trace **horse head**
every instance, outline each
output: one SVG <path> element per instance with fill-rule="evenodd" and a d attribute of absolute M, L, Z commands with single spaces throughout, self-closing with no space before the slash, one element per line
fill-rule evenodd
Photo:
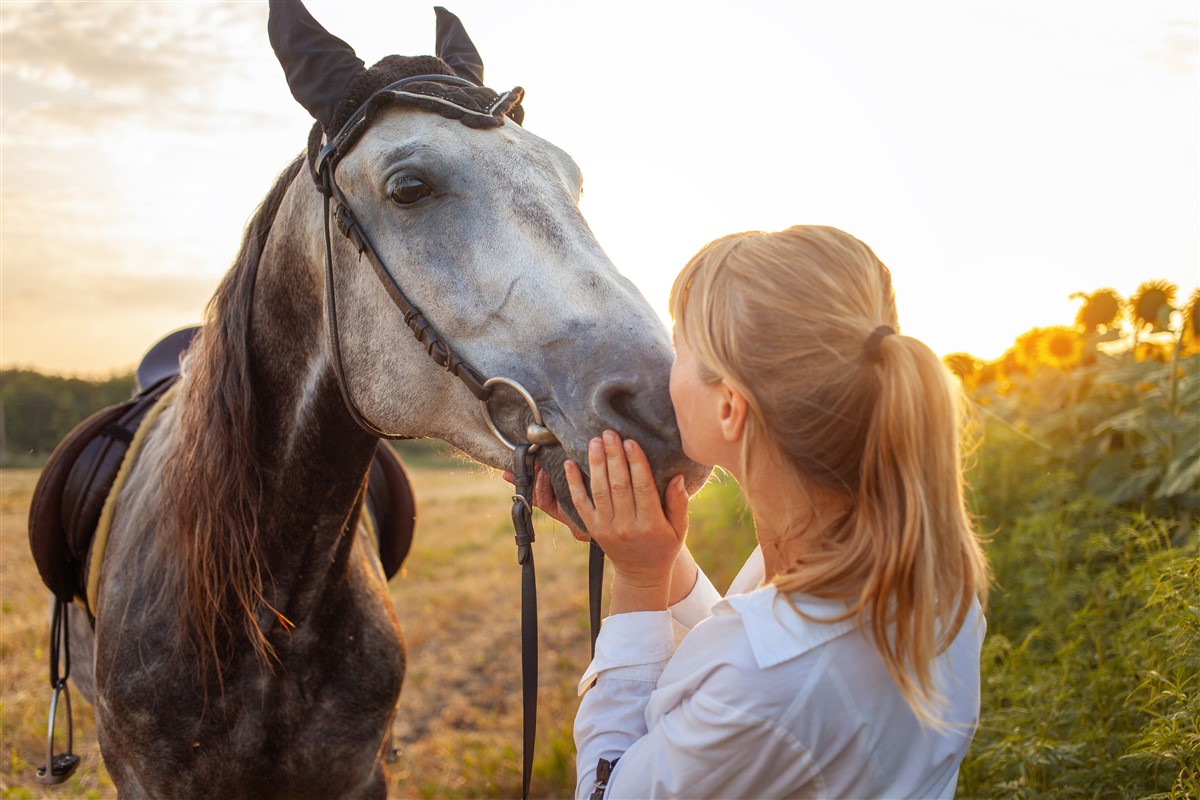
<path fill-rule="evenodd" d="M 478 461 L 501 469 L 511 466 L 511 454 L 489 428 L 480 400 L 506 439 L 522 443 L 534 413 L 526 399 L 505 384 L 481 393 L 480 380 L 499 377 L 525 388 L 557 441 L 538 452 L 562 504 L 571 509 L 562 464 L 569 457 L 586 468 L 587 441 L 608 427 L 639 442 L 649 456 L 661 488 L 679 472 L 694 492 L 709 471 L 684 457 L 667 386 L 673 355 L 666 329 L 638 290 L 607 258 L 578 209 L 582 172 L 567 153 L 522 127 L 522 89 L 499 94 L 482 86 L 483 63 L 456 17 L 438 8 L 437 57 L 387 58 L 367 70 L 346 43 L 327 33 L 297 2 L 271 2 L 271 39 L 294 94 L 316 119 L 308 158 L 321 188 L 330 199 L 323 212 L 332 230 L 326 241 L 308 242 L 312 258 L 328 264 L 329 358 L 336 367 L 348 409 L 375 434 L 441 438 Z"/>

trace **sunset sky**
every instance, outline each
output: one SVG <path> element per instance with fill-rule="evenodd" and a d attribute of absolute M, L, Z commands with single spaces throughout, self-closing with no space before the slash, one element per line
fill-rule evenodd
<path fill-rule="evenodd" d="M 525 87 L 526 127 L 569 151 L 585 172 L 584 214 L 612 259 L 664 316 L 669 285 L 681 265 L 706 241 L 733 231 L 813 223 L 840 226 L 871 245 L 895 275 L 902 328 L 942 354 L 963 350 L 994 359 L 1029 327 L 1071 323 L 1078 305 L 1071 293 L 1109 287 L 1126 297 L 1145 279 L 1170 279 L 1185 299 L 1200 281 L 1200 79 L 1197 2 L 882 3 L 684 2 L 445 2 L 464 22 L 484 58 L 490 87 Z M 0 365 L 97 376 L 128 369 L 160 334 L 195 321 L 236 252 L 242 227 L 278 172 L 302 147 L 312 119 L 293 102 L 266 38 L 267 2 L 9 2 L 0 3 L 2 233 Z M 368 64 L 389 53 L 419 54 L 433 51 L 433 3 L 313 1 L 307 6 L 328 29 L 351 44 Z"/>

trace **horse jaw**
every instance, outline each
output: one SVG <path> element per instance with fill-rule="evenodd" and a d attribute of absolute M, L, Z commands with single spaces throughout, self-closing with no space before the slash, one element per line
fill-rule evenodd
<path fill-rule="evenodd" d="M 560 467 L 567 457 L 585 466 L 587 441 L 607 428 L 638 440 L 649 455 L 661 488 L 680 471 L 694 491 L 709 473 L 683 456 L 667 386 L 673 356 L 667 331 L 639 291 L 609 262 L 577 208 L 582 176 L 568 154 L 514 124 L 480 131 L 426 112 L 397 106 L 383 113 L 339 166 L 336 179 L 388 271 L 451 348 L 485 377 L 502 376 L 526 387 L 561 444 L 541 453 L 562 500 L 568 499 Z M 488 431 L 479 402 L 458 379 L 435 365 L 412 335 L 371 266 L 335 232 L 335 286 L 342 357 L 351 396 L 371 424 L 391 433 L 442 438 L 480 462 L 502 469 L 511 465 L 511 453 Z M 517 393 L 501 388 L 488 403 L 494 419 L 510 441 L 521 442 L 532 412 Z M 403 207 L 389 197 L 397 186 L 416 179 L 432 189 L 429 197 Z"/>

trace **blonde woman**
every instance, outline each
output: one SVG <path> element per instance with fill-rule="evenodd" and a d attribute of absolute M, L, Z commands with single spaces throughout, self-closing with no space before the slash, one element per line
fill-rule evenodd
<path fill-rule="evenodd" d="M 736 477 L 751 508 L 759 545 L 723 600 L 684 549 L 688 499 L 680 479 L 671 482 L 661 502 L 641 448 L 609 431 L 592 441 L 588 456 L 590 497 L 578 465 L 567 463 L 572 498 L 589 530 L 613 563 L 610 612 L 580 687 L 583 695 L 575 724 L 579 798 L 713 797 L 950 797 L 979 716 L 979 671 L 988 570 L 964 503 L 955 388 L 939 360 L 923 343 L 900 334 L 889 271 L 866 245 L 834 227 L 800 226 L 776 233 L 752 232 L 727 236 L 704 247 L 677 277 L 670 297 L 677 357 L 669 386 L 686 454 L 695 461 L 720 466 Z M 543 477 L 537 486 L 540 505 L 561 518 Z"/>

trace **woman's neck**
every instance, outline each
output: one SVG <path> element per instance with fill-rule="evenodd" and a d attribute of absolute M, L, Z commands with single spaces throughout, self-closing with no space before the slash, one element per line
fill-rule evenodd
<path fill-rule="evenodd" d="M 844 517 L 848 506 L 847 498 L 831 491 L 805 485 L 794 477 L 792 471 L 768 460 L 752 470 L 750 481 L 741 482 L 752 509 L 756 535 L 763 552 L 766 581 L 793 569 L 815 545 L 822 533 L 828 530 Z"/>

